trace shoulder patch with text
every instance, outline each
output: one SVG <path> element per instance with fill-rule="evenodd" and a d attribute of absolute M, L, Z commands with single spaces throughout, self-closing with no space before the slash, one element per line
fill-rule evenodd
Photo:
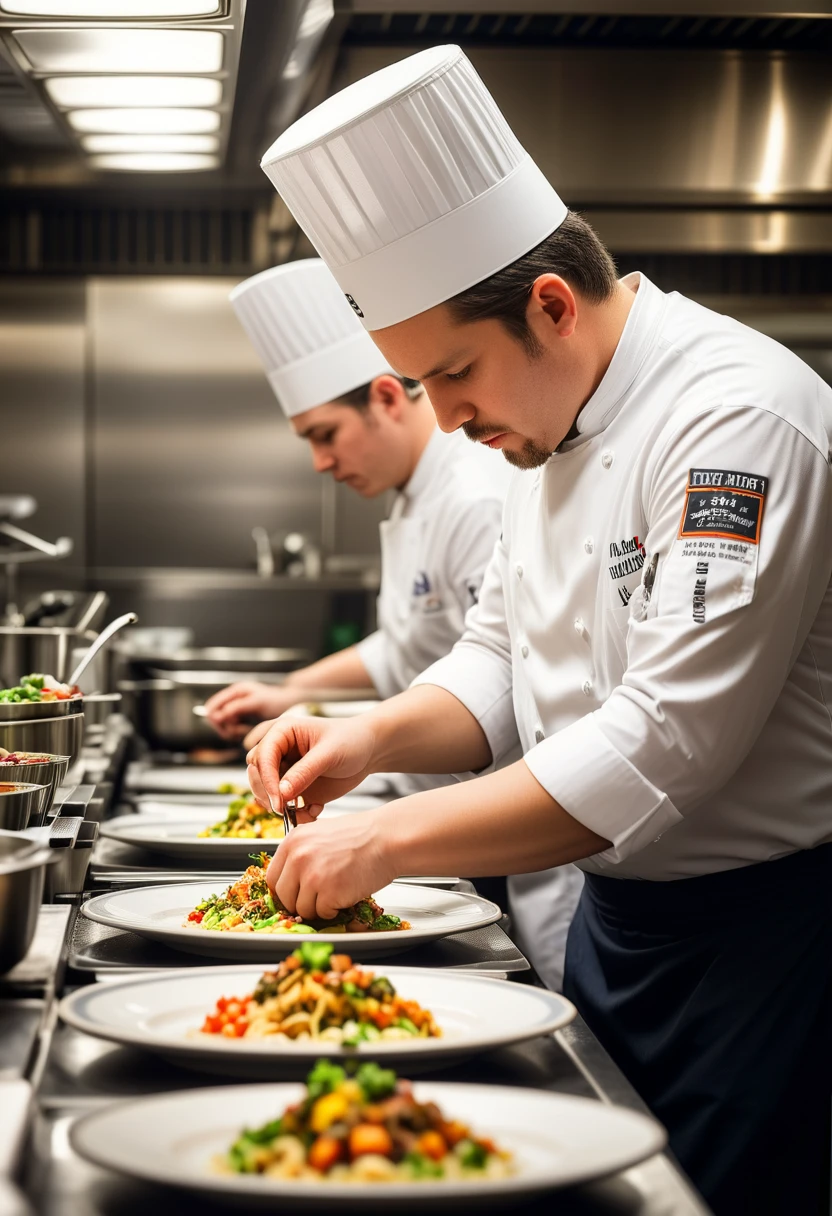
<path fill-rule="evenodd" d="M 685 496 L 685 502 L 678 534 L 679 538 L 715 537 L 757 545 L 760 537 L 764 505 L 768 484 L 768 477 L 735 471 L 712 469 L 690 469 Z"/>

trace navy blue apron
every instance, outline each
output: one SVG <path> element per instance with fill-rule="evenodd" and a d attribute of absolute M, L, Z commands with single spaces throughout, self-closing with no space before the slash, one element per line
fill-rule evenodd
<path fill-rule="evenodd" d="M 589 874 L 568 938 L 564 992 L 669 1133 L 672 1152 L 718 1216 L 829 1216 L 830 1116 L 832 1076 L 832 844 L 773 861 L 720 873 L 670 882 L 633 881 Z"/>

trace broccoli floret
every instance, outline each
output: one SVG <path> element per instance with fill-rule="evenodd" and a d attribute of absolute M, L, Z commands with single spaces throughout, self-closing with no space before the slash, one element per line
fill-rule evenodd
<path fill-rule="evenodd" d="M 299 959 L 304 969 L 311 971 L 328 971 L 333 949 L 332 944 L 321 942 L 304 942 L 298 950 L 294 951 L 294 956 Z"/>
<path fill-rule="evenodd" d="M 355 1078 L 368 1101 L 376 1102 L 392 1094 L 395 1090 L 397 1079 L 396 1073 L 391 1069 L 384 1069 L 374 1062 L 363 1063 L 358 1069 Z"/>
<path fill-rule="evenodd" d="M 464 1140 L 455 1146 L 455 1151 L 463 1167 L 471 1169 L 483 1169 L 487 1161 L 488 1153 L 482 1145 L 470 1140 Z"/>
<path fill-rule="evenodd" d="M 404 1160 L 413 1178 L 436 1178 L 444 1176 L 444 1170 L 442 1165 L 421 1153 L 414 1151 L 405 1156 Z"/>
<path fill-rule="evenodd" d="M 346 1074 L 343 1068 L 326 1059 L 320 1059 L 307 1077 L 306 1082 L 308 1099 L 314 1100 L 336 1089 L 346 1078 Z"/>

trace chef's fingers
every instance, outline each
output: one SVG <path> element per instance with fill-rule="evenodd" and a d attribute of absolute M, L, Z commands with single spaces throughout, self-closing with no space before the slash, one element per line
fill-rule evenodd
<path fill-rule="evenodd" d="M 238 723 L 231 722 L 231 723 L 218 724 L 215 722 L 210 722 L 213 728 L 221 738 L 232 742 L 241 743 L 248 728 Z"/>
<path fill-rule="evenodd" d="M 275 719 L 267 719 L 253 727 L 246 735 L 243 741 L 243 745 L 249 750 L 253 749 L 268 732 L 274 724 Z"/>
<path fill-rule="evenodd" d="M 281 774 L 284 759 L 288 754 L 297 754 L 298 746 L 295 735 L 295 727 L 292 722 L 278 719 L 271 727 L 265 736 L 248 755 L 247 762 L 256 767 L 262 787 L 268 800 L 266 804 L 274 811 L 281 811 L 284 796 L 280 790 Z M 304 792 L 299 788 L 298 794 Z"/>
<path fill-rule="evenodd" d="M 264 787 L 258 770 L 255 765 L 249 764 L 247 770 L 247 779 L 252 792 L 257 802 L 264 807 L 269 807 L 269 800 L 267 792 Z M 275 809 L 279 812 L 281 808 L 279 806 Z"/>
<path fill-rule="evenodd" d="M 274 894 L 282 905 L 291 913 L 296 913 L 300 891 L 300 884 L 296 868 L 290 864 L 285 864 L 275 881 L 274 888 Z M 276 853 L 281 853 L 279 848 Z"/>
<path fill-rule="evenodd" d="M 314 822 L 324 809 L 324 804 L 313 802 L 297 809 L 296 818 L 298 824 L 302 824 Z"/>
<path fill-rule="evenodd" d="M 206 703 L 206 709 L 210 714 L 218 711 L 225 705 L 228 700 L 233 699 L 239 695 L 240 691 L 245 685 L 238 682 L 227 687 L 212 695 Z"/>
<path fill-rule="evenodd" d="M 307 881 L 301 883 L 295 902 L 296 913 L 306 921 L 314 919 L 317 915 L 318 895 L 313 885 Z M 329 914 L 334 916 L 335 912 Z"/>
<path fill-rule="evenodd" d="M 206 708 L 210 720 L 218 727 L 226 724 L 239 722 L 243 718 L 257 713 L 257 699 L 250 690 L 242 688 L 233 696 L 229 697 L 219 706 L 212 710 Z"/>
<path fill-rule="evenodd" d="M 339 754 L 328 742 L 320 741 L 313 742 L 309 750 L 285 769 L 279 784 L 279 793 L 283 799 L 295 799 L 306 792 L 318 779 L 327 775 L 338 762 Z M 310 801 L 321 801 L 320 797 L 316 798 L 314 791 L 310 791 Z"/>

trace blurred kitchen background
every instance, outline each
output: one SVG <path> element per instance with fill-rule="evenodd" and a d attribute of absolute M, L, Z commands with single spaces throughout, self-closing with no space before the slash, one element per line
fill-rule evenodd
<path fill-rule="evenodd" d="M 69 537 L 72 553 L 20 561 L 4 594 L 21 622 L 27 606 L 45 624 L 43 592 L 105 593 L 110 615 L 134 608 L 144 629 L 179 629 L 193 647 L 294 647 L 319 655 L 371 629 L 378 576 L 377 524 L 388 504 L 368 502 L 312 472 L 306 447 L 292 437 L 226 297 L 237 281 L 267 266 L 312 253 L 259 169 L 259 157 L 289 122 L 329 93 L 374 69 L 430 44 L 455 40 L 467 50 L 519 136 L 569 204 L 585 213 L 613 249 L 622 273 L 643 268 L 664 290 L 678 289 L 770 332 L 832 380 L 832 6 L 792 16 L 768 0 L 628 0 L 518 0 L 276 0 L 0 0 L 0 415 L 3 451 L 0 557 L 27 547 L 14 534 L 20 528 L 49 543 Z M 54 620 L 71 620 L 72 610 L 52 601 Z"/>

